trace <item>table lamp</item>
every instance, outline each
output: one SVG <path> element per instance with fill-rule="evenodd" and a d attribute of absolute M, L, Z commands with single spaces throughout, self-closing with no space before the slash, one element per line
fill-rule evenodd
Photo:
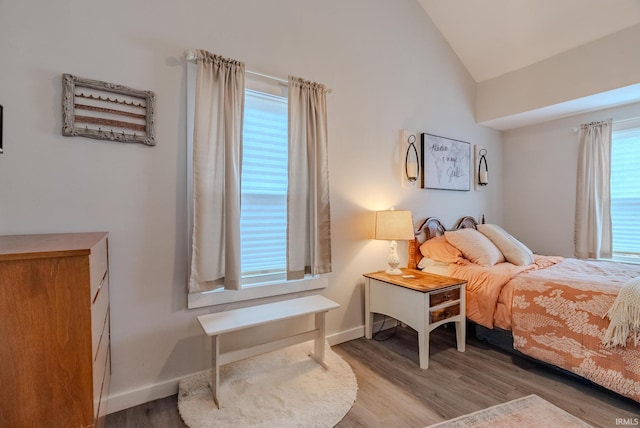
<path fill-rule="evenodd" d="M 397 240 L 405 240 L 409 241 L 415 239 L 412 217 L 411 211 L 395 210 L 376 211 L 375 232 L 375 239 L 382 240 L 390 240 L 390 252 L 388 260 L 389 267 L 386 271 L 387 274 L 398 275 L 403 272 L 398 268 L 400 262 L 397 250 Z"/>

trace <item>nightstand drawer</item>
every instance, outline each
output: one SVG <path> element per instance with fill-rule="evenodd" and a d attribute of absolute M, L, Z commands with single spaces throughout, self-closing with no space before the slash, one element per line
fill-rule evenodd
<path fill-rule="evenodd" d="M 430 312 L 430 324 L 435 323 L 446 319 L 451 318 L 460 314 L 460 304 L 458 303 L 451 306 L 436 310 Z"/>
<path fill-rule="evenodd" d="M 430 294 L 430 307 L 437 306 L 448 301 L 454 301 L 460 299 L 460 287 L 454 289 L 450 289 Z"/>

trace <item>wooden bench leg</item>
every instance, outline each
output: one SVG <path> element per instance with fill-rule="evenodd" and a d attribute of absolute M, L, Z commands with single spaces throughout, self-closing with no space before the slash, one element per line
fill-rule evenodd
<path fill-rule="evenodd" d="M 218 395 L 219 389 L 219 360 L 220 336 L 216 335 L 212 337 L 212 369 L 211 388 L 214 402 L 219 409 L 220 407 L 220 403 Z"/>
<path fill-rule="evenodd" d="M 314 352 L 310 356 L 323 367 L 326 369 L 328 368 L 324 361 L 325 355 L 326 327 L 326 323 L 325 316 L 326 312 L 320 312 L 315 314 L 315 329 L 319 331 L 314 341 Z"/>

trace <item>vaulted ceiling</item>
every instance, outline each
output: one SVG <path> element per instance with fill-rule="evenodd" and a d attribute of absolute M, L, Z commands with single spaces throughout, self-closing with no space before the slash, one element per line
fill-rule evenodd
<path fill-rule="evenodd" d="M 476 82 L 481 82 L 530 65 L 640 23 L 640 0 L 418 0 L 434 23 L 447 40 Z"/>

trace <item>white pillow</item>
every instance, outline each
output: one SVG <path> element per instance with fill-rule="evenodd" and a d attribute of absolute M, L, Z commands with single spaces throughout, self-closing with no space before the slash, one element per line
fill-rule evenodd
<path fill-rule="evenodd" d="M 424 272 L 439 275 L 445 276 L 449 276 L 449 267 L 452 263 L 443 262 L 431 259 L 425 257 L 421 259 L 417 267 Z"/>
<path fill-rule="evenodd" d="M 471 228 L 467 228 L 454 231 L 449 231 L 445 232 L 445 237 L 449 243 L 460 250 L 466 259 L 481 266 L 492 266 L 500 262 L 504 262 L 504 256 L 492 241 L 476 230 Z"/>
<path fill-rule="evenodd" d="M 423 257 L 418 264 L 418 269 L 422 270 L 428 267 L 447 267 L 451 264 L 449 263 L 440 261 L 432 259 L 425 257 Z"/>
<path fill-rule="evenodd" d="M 511 263 L 519 266 L 528 265 L 534 263 L 533 252 L 522 243 L 512 236 L 499 226 L 491 224 L 478 224 L 477 227 L 479 231 L 493 242 L 500 250 L 503 254 L 506 260 Z"/>

